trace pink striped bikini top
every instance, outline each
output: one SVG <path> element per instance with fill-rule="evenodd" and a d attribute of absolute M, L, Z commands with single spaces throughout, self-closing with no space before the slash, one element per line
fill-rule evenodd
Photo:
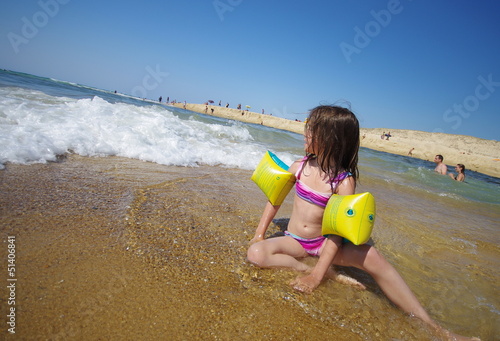
<path fill-rule="evenodd" d="M 302 172 L 305 161 L 309 158 L 306 156 L 301 162 L 300 166 L 295 175 L 296 179 L 296 183 L 295 187 L 297 196 L 302 199 L 306 201 L 324 208 L 327 204 L 330 197 L 331 197 L 332 193 L 324 193 L 316 191 L 311 188 L 305 184 L 300 180 L 300 176 Z M 332 187 L 333 191 L 334 191 L 338 183 L 352 175 L 348 172 L 344 172 L 339 174 L 336 178 L 332 180 Z"/>

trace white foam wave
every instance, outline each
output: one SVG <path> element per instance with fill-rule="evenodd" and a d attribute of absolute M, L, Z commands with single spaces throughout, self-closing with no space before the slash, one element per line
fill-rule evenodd
<path fill-rule="evenodd" d="M 39 162 L 56 161 L 57 155 L 72 152 L 85 156 L 101 156 L 114 155 L 154 162 L 167 165 L 194 166 L 201 164 L 254 169 L 265 151 L 265 147 L 254 141 L 247 128 L 241 125 L 208 124 L 191 119 L 182 119 L 159 105 L 139 106 L 123 103 L 110 103 L 98 97 L 91 99 L 75 99 L 50 96 L 40 92 L 15 88 L 0 88 L 0 168 L 7 162 L 26 164 Z M 290 155 L 283 155 L 285 162 L 290 162 L 294 157 Z"/>

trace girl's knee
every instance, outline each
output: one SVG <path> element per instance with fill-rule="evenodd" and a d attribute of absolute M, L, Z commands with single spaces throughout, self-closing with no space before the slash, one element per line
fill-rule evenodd
<path fill-rule="evenodd" d="M 260 267 L 264 266 L 265 261 L 266 257 L 265 258 L 265 253 L 260 242 L 254 244 L 250 246 L 247 252 L 247 257 L 248 261 L 255 265 Z"/>

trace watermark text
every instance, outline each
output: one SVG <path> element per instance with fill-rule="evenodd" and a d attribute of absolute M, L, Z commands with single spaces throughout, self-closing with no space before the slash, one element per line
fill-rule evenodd
<path fill-rule="evenodd" d="M 131 92 L 133 96 L 140 98 L 146 98 L 148 94 L 148 91 L 151 91 L 157 88 L 169 74 L 168 72 L 164 72 L 160 70 L 160 66 L 157 64 L 155 69 L 149 66 L 145 67 L 146 74 L 143 78 L 141 84 L 134 87 Z"/>
<path fill-rule="evenodd" d="M 10 334 L 15 334 L 16 330 L 16 288 L 17 281 L 16 274 L 16 241 L 15 236 L 8 236 L 7 243 L 8 252 L 7 255 L 7 283 L 8 293 L 7 302 L 8 306 L 7 323 L 8 327 L 7 329 Z"/>
<path fill-rule="evenodd" d="M 452 124 L 451 129 L 458 129 L 461 125 L 463 120 L 469 118 L 471 114 L 479 110 L 481 102 L 487 100 L 495 92 L 496 88 L 500 86 L 500 82 L 492 80 L 494 75 L 490 74 L 486 77 L 480 76 L 477 77 L 478 82 L 473 93 L 464 98 L 461 103 L 455 103 L 443 113 L 443 121 L 447 123 Z M 437 128 L 433 132 L 443 132 L 443 129 Z"/>
<path fill-rule="evenodd" d="M 50 19 L 55 17 L 59 13 L 60 5 L 65 5 L 71 0 L 39 0 L 38 4 L 41 10 L 34 13 L 30 18 L 23 16 L 21 19 L 22 24 L 20 34 L 14 32 L 10 32 L 6 35 L 13 49 L 16 54 L 20 52 L 20 45 L 27 44 L 38 35 L 40 29 L 44 27 L 49 23 Z"/>
<path fill-rule="evenodd" d="M 372 41 L 376 37 L 382 32 L 382 29 L 387 27 L 391 22 L 393 17 L 403 11 L 403 7 L 400 0 L 389 0 L 387 4 L 387 8 L 377 11 L 373 10 L 369 11 L 371 16 L 374 20 L 369 21 L 364 25 L 363 29 L 358 26 L 353 27 L 355 33 L 352 44 L 345 42 L 341 42 L 339 46 L 342 52 L 344 57 L 348 63 L 352 63 L 352 54 L 360 54 Z"/>
<path fill-rule="evenodd" d="M 215 10 L 221 22 L 222 21 L 224 20 L 224 14 L 227 12 L 231 12 L 239 5 L 244 1 L 242 0 L 214 0 L 212 4 L 213 4 Z"/>

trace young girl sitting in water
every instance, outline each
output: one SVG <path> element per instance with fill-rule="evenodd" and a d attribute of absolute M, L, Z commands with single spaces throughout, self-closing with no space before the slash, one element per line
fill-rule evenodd
<path fill-rule="evenodd" d="M 332 193 L 343 195 L 354 194 L 358 172 L 359 126 L 356 118 L 348 109 L 327 107 L 314 108 L 308 119 L 305 134 L 305 150 L 307 154 L 303 159 L 292 164 L 288 170 L 296 176 L 296 194 L 291 218 L 284 238 L 274 238 L 252 246 L 248 252 L 249 261 L 263 267 L 289 267 L 301 271 L 306 271 L 310 268 L 295 258 L 304 258 L 309 255 L 320 256 L 318 263 L 308 275 L 297 279 L 292 283 L 295 289 L 305 292 L 311 292 L 317 287 L 328 272 L 330 277 L 336 277 L 330 266 L 342 243 L 342 238 L 338 236 L 323 237 L 321 233 L 324 209 Z M 272 212 L 272 217 L 267 214 L 264 215 L 257 229 L 253 242 L 262 240 L 268 226 L 275 214 L 273 206 L 269 204 L 267 211 Z M 324 127 L 332 126 L 336 134 Z"/>
<path fill-rule="evenodd" d="M 331 278 L 337 277 L 329 265 L 353 266 L 368 272 L 374 279 L 390 300 L 406 312 L 423 320 L 440 331 L 447 337 L 454 340 L 458 337 L 439 327 L 428 315 L 397 271 L 385 259 L 374 247 L 366 244 L 357 246 L 351 243 L 341 244 L 341 238 L 337 236 L 325 238 L 321 232 L 324 209 L 331 194 L 348 195 L 354 194 L 358 176 L 359 124 L 354 114 L 348 109 L 336 106 L 318 106 L 312 110 L 306 123 L 305 136 L 305 151 L 308 156 L 291 164 L 289 171 L 296 175 L 296 193 L 294 199 L 292 212 L 285 236 L 267 239 L 264 238 L 267 228 L 274 218 L 280 206 L 274 206 L 268 201 L 247 253 L 248 260 L 259 267 L 268 268 L 288 268 L 307 273 L 304 277 L 299 277 L 291 284 L 295 289 L 305 292 L 311 292 L 318 286 L 325 275 Z M 297 259 L 309 256 L 320 256 L 314 269 Z M 365 287 L 352 279 L 351 283 L 360 287 Z"/>

